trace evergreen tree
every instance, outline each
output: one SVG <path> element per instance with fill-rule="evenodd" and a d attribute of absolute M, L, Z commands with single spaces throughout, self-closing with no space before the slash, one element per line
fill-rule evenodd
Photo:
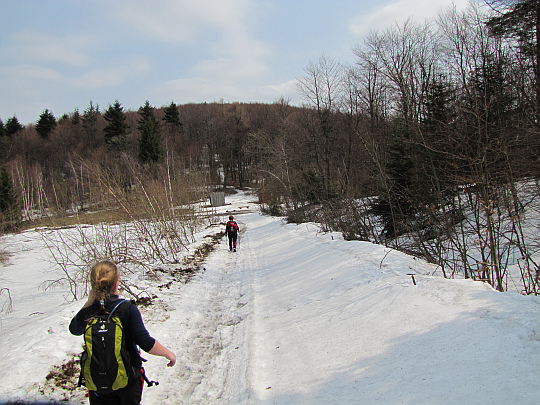
<path fill-rule="evenodd" d="M 494 7 L 498 6 L 502 6 L 504 10 L 489 20 L 487 24 L 493 34 L 500 36 L 513 37 L 518 40 L 521 52 L 530 56 L 538 56 L 537 39 L 537 35 L 539 27 L 540 7 L 537 0 L 517 0 L 515 1 L 495 1 L 491 2 Z"/>
<path fill-rule="evenodd" d="M 120 103 L 116 100 L 114 104 L 110 106 L 103 116 L 108 123 L 108 125 L 104 128 L 105 138 L 106 143 L 110 145 L 117 145 L 123 143 L 127 134 L 128 128 L 126 121 L 126 117 L 122 107 Z"/>
<path fill-rule="evenodd" d="M 142 130 L 144 126 L 144 122 L 149 119 L 155 119 L 154 109 L 150 104 L 148 100 L 146 100 L 145 104 L 139 108 L 138 112 L 141 117 L 138 121 L 138 125 L 137 129 L 142 132 Z"/>
<path fill-rule="evenodd" d="M 536 114 L 536 125 L 540 127 L 540 70 L 539 66 L 540 44 L 538 40 L 538 36 L 540 32 L 540 4 L 538 0 L 494 1 L 490 0 L 485 1 L 492 6 L 502 6 L 504 11 L 493 17 L 486 23 L 493 34 L 500 37 L 513 38 L 517 40 L 520 52 L 531 61 L 530 65 L 534 74 L 536 98 L 535 106 Z"/>
<path fill-rule="evenodd" d="M 424 103 L 424 113 L 422 118 L 420 127 L 422 132 L 420 155 L 427 166 L 423 172 L 434 179 L 433 182 L 438 184 L 438 191 L 446 194 L 450 186 L 449 181 L 454 182 L 455 178 L 455 173 L 450 169 L 454 166 L 449 159 L 452 154 L 456 154 L 455 147 L 455 143 L 459 141 L 452 135 L 455 130 L 456 110 L 455 101 L 455 92 L 453 87 L 444 76 L 439 76 L 428 84 L 426 91 L 426 97 Z"/>
<path fill-rule="evenodd" d="M 5 134 L 10 137 L 16 133 L 24 128 L 19 122 L 17 117 L 14 114 L 14 116 L 10 118 L 6 121 L 5 128 Z"/>
<path fill-rule="evenodd" d="M 36 124 L 35 128 L 39 135 L 43 138 L 47 138 L 57 125 L 57 123 L 53 113 L 46 109 L 40 116 L 39 120 Z"/>
<path fill-rule="evenodd" d="M 173 102 L 171 102 L 171 103 L 168 107 L 164 109 L 164 113 L 165 115 L 163 119 L 166 123 L 171 125 L 173 128 L 177 129 L 181 129 L 183 125 L 180 119 L 180 117 L 177 105 Z"/>
<path fill-rule="evenodd" d="M 65 122 L 70 120 L 69 114 L 65 113 L 58 119 L 58 124 L 61 124 Z"/>
<path fill-rule="evenodd" d="M 142 118 L 138 122 L 138 129 L 141 133 L 141 137 L 139 143 L 139 159 L 144 163 L 158 162 L 161 158 L 163 154 L 160 144 L 160 133 L 159 122 L 156 118 L 154 112 L 154 108 L 150 106 L 149 100 L 138 111 Z"/>
<path fill-rule="evenodd" d="M 147 163 L 158 162 L 162 156 L 162 152 L 160 147 L 160 143 L 159 136 L 156 131 L 156 121 L 152 120 L 146 120 L 142 126 L 141 136 L 139 144 L 139 158 L 143 163 Z"/>
<path fill-rule="evenodd" d="M 3 121 L 0 118 L 0 137 L 4 136 L 5 134 L 5 130 Z"/>
<path fill-rule="evenodd" d="M 452 121 L 453 114 L 450 108 L 452 93 L 450 84 L 446 82 L 444 78 L 442 76 L 437 80 L 432 80 L 427 87 L 425 105 L 425 112 L 422 121 L 424 128 L 428 133 L 445 132 Z"/>
<path fill-rule="evenodd" d="M 78 108 L 76 108 L 71 118 L 71 123 L 72 125 L 76 125 L 80 124 L 81 120 L 81 116 Z"/>
<path fill-rule="evenodd" d="M 410 226 L 414 223 L 415 217 L 429 196 L 422 194 L 427 190 L 422 190 L 422 185 L 419 180 L 415 162 L 418 157 L 411 141 L 411 131 L 408 125 L 400 120 L 394 132 L 393 137 L 388 147 L 388 160 L 386 164 L 386 188 L 374 202 L 371 208 L 373 213 L 381 218 L 383 226 L 383 235 L 388 238 L 394 238 L 411 230 Z"/>
<path fill-rule="evenodd" d="M 517 117 L 517 109 L 518 105 L 512 84 L 506 80 L 505 76 L 508 69 L 508 65 L 504 58 L 489 56 L 484 58 L 483 63 L 472 72 L 468 85 L 471 90 L 460 102 L 462 102 L 460 117 L 456 124 L 460 125 L 460 133 L 462 140 L 457 152 L 463 162 L 461 172 L 466 176 L 471 176 L 467 181 L 472 183 L 500 181 L 505 181 L 508 174 L 508 167 L 507 158 L 513 154 L 518 154 L 521 158 L 530 159 L 529 153 L 536 154 L 536 148 L 531 148 L 528 142 L 523 142 L 523 138 L 519 128 L 522 124 Z M 517 174 L 518 167 L 514 165 L 514 169 Z"/>
<path fill-rule="evenodd" d="M 13 185 L 12 181 L 6 168 L 4 166 L 0 171 L 0 231 L 4 232 L 6 231 L 15 230 L 20 226 L 21 220 L 21 212 L 16 190 Z"/>
<path fill-rule="evenodd" d="M 92 101 L 90 101 L 88 108 L 84 111 L 82 119 L 83 127 L 87 135 L 96 135 L 98 124 L 98 117 L 100 114 L 99 107 L 98 105 L 94 105 Z"/>

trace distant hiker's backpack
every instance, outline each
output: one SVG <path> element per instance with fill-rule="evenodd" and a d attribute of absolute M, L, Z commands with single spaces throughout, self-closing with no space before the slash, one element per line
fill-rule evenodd
<path fill-rule="evenodd" d="M 110 313 L 101 312 L 93 316 L 88 322 L 84 334 L 85 350 L 82 355 L 81 362 L 81 377 L 78 385 L 83 385 L 90 390 L 104 393 L 114 391 L 125 387 L 131 378 L 135 378 L 135 373 L 131 366 L 131 358 L 129 350 L 126 346 L 126 338 L 124 332 L 124 327 L 121 319 L 126 319 L 128 309 L 132 302 L 128 300 L 123 300 L 117 304 Z"/>
<path fill-rule="evenodd" d="M 233 221 L 228 221 L 226 227 L 226 231 L 230 233 L 236 233 L 238 229 L 238 227 L 237 223 Z"/>

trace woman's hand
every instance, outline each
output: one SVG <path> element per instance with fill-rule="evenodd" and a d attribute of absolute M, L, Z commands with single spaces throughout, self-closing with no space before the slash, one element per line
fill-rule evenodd
<path fill-rule="evenodd" d="M 167 367 L 173 367 L 176 363 L 176 355 L 174 353 L 170 352 L 169 351 L 170 355 L 165 357 L 169 360 L 169 364 L 168 362 Z"/>
<path fill-rule="evenodd" d="M 85 308 L 91 306 L 94 302 L 96 298 L 95 293 L 92 288 L 89 292 L 87 301 L 84 305 L 83 308 Z"/>
<path fill-rule="evenodd" d="M 153 354 L 151 355 L 161 356 L 167 358 L 170 362 L 166 365 L 169 367 L 173 367 L 176 363 L 176 355 L 168 349 L 163 346 L 162 346 L 156 339 L 153 347 L 148 353 Z"/>

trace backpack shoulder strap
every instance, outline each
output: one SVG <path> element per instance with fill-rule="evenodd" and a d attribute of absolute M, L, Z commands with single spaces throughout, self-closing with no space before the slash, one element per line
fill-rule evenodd
<path fill-rule="evenodd" d="M 113 314 L 117 309 L 119 309 L 118 313 L 119 317 L 123 320 L 124 316 L 127 311 L 128 307 L 133 303 L 133 301 L 125 299 L 117 303 L 111 311 L 108 316 L 107 321 L 109 321 Z M 121 313 L 119 307 L 124 304 L 128 303 L 127 304 L 129 305 L 124 305 L 123 310 Z"/>

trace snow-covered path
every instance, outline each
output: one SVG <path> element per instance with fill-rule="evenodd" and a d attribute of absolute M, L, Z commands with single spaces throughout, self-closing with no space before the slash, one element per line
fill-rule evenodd
<path fill-rule="evenodd" d="M 248 378 L 251 402 L 269 404 L 319 404 L 336 403 L 481 404 L 536 403 L 540 392 L 539 374 L 540 346 L 540 308 L 538 299 L 511 293 L 500 295 L 484 284 L 463 280 L 446 280 L 430 275 L 436 268 L 408 256 L 370 243 L 342 241 L 339 235 L 318 234 L 311 225 L 285 225 L 254 217 L 244 243 L 255 255 L 251 269 L 253 290 L 249 341 L 251 345 Z M 417 285 L 413 284 L 410 274 L 414 272 Z"/>
<path fill-rule="evenodd" d="M 155 296 L 154 305 L 141 310 L 150 333 L 177 354 L 178 362 L 174 368 L 165 368 L 165 359 L 149 356 L 145 367 L 150 378 L 160 380 L 160 386 L 145 389 L 142 404 L 537 404 L 540 393 L 540 303 L 539 297 L 525 297 L 515 293 L 498 293 L 483 284 L 466 280 L 444 280 L 434 267 L 404 254 L 370 243 L 345 241 L 337 234 L 321 234 L 313 224 L 293 225 L 258 213 L 245 194 L 229 197 L 230 205 L 223 208 L 224 219 L 232 209 L 241 228 L 238 253 L 229 252 L 224 238 L 206 260 L 202 271 L 187 284 L 172 282 L 166 273 L 147 287 Z M 0 399 L 37 399 L 64 398 L 64 391 L 43 389 L 44 377 L 62 355 L 79 352 L 81 341 L 67 332 L 67 324 L 82 302 L 58 304 L 59 291 L 35 294 L 39 302 L 27 302 L 22 308 L 16 300 L 13 313 L 4 317 L 0 337 Z M 28 258 L 14 257 L 3 273 L 5 282 L 12 283 L 12 294 L 18 295 L 16 271 L 36 272 L 35 284 L 44 276 L 36 258 L 45 253 L 37 246 Z M 5 368 L 17 358 L 23 371 L 15 378 Z M 70 402 L 85 402 L 81 390 Z M 20 327 L 28 336 L 18 335 L 14 327 Z M 33 256 L 36 260 L 34 269 L 27 269 Z M 37 307 L 43 308 L 39 315 L 32 315 Z M 29 317 L 35 320 L 31 329 L 28 323 Z M 415 274 L 415 285 L 410 274 Z"/>
<path fill-rule="evenodd" d="M 248 358 L 246 320 L 248 316 L 250 295 L 250 266 L 240 263 L 248 256 L 247 252 L 241 255 L 229 252 L 224 239 L 216 251 L 208 259 L 204 265 L 205 270 L 188 284 L 180 286 L 178 294 L 171 293 L 176 288 L 172 285 L 166 296 L 171 310 L 167 311 L 168 318 L 166 322 L 147 323 L 147 327 L 177 354 L 178 362 L 174 369 L 164 369 L 162 363 L 154 361 L 152 367 L 148 363 L 147 372 L 162 382 L 158 390 L 148 389 L 144 404 L 217 403 L 241 403 L 247 392 L 245 378 Z"/>
<path fill-rule="evenodd" d="M 204 322 L 179 325 L 193 336 L 202 337 L 207 349 L 196 339 L 186 339 L 187 347 L 177 348 L 179 352 L 195 353 L 195 360 L 206 364 L 192 369 L 190 356 L 180 359 L 192 373 L 186 372 L 181 384 L 174 387 L 184 393 L 181 398 L 185 403 L 262 404 L 374 404 L 453 404 L 457 403 L 480 404 L 536 403 L 539 393 L 540 308 L 538 299 L 511 293 L 500 295 L 484 284 L 461 280 L 447 280 L 431 275 L 437 268 L 400 253 L 369 243 L 343 241 L 337 234 L 320 234 L 313 225 L 286 225 L 280 220 L 251 213 L 238 218 L 243 231 L 239 251 L 231 254 L 223 242 L 206 263 L 206 272 L 189 287 L 192 319 L 202 317 Z M 205 349 L 210 357 L 196 356 Z M 180 403 L 178 396 L 169 403 Z M 415 273 L 415 286 L 410 273 Z M 154 403 L 163 403 L 162 397 Z"/>

